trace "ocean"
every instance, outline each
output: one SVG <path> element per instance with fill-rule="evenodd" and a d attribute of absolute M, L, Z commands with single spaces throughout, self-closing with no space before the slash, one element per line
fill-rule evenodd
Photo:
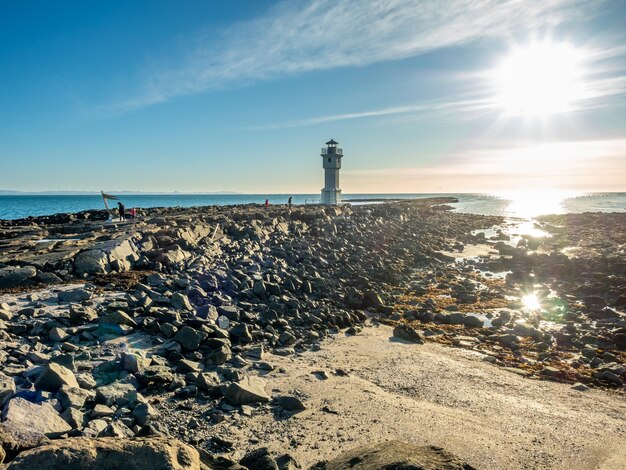
<path fill-rule="evenodd" d="M 604 212 L 626 212 L 626 192 L 573 194 L 553 191 L 506 193 L 505 194 L 476 194 L 472 193 L 450 194 L 429 194 L 425 193 L 407 194 L 348 194 L 343 197 L 346 202 L 353 200 L 378 198 L 383 199 L 452 196 L 458 198 L 459 202 L 453 205 L 457 211 L 487 215 L 499 215 L 529 218 L 542 214 L 559 213 Z M 183 207 L 246 204 L 250 203 L 261 204 L 267 199 L 273 204 L 286 204 L 289 196 L 293 196 L 293 204 L 309 204 L 319 201 L 319 194 L 130 194 L 117 194 L 127 208 L 164 207 Z M 97 194 L 77 195 L 45 195 L 21 194 L 19 195 L 0 195 L 0 219 L 12 219 L 104 208 L 101 196 Z"/>

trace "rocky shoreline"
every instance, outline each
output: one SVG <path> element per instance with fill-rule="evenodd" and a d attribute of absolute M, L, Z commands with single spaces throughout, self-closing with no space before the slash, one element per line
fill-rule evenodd
<path fill-rule="evenodd" d="M 453 198 L 436 198 L 371 205 L 334 207 L 238 206 L 146 209 L 138 220 L 111 225 L 99 211 L 0 222 L 0 360 L 1 444 L 10 468 L 25 468 L 63 452 L 68 456 L 89 452 L 96 456 L 130 451 L 158 455 L 157 468 L 300 468 L 290 455 L 270 455 L 259 440 L 242 449 L 212 430 L 235 416 L 244 421 L 257 412 L 272 413 L 277 421 L 288 419 L 308 409 L 307 399 L 297 393 L 273 394 L 274 357 L 295 357 L 306 351 L 316 351 L 326 339 L 341 334 L 358 336 L 366 324 L 391 324 L 395 336 L 411 343 L 435 342 L 475 351 L 486 361 L 530 377 L 570 383 L 581 392 L 592 386 L 623 395 L 626 381 L 626 264 L 625 260 L 626 214 L 586 214 L 542 217 L 526 234 L 519 221 L 449 211 Z M 458 459 L 400 443 L 386 461 L 402 461 L 421 454 L 435 468 L 472 468 Z M 347 456 L 321 455 L 317 468 L 344 468 Z M 365 459 L 378 452 L 375 447 L 356 452 Z M 338 362 L 332 374 L 350 374 Z M 314 371 L 316 380 L 326 380 L 328 371 Z M 96 458 L 78 469 L 104 464 Z M 162 435 L 178 438 L 163 446 Z M 435 466 L 447 459 L 458 466 Z M 537 305 L 523 304 L 529 295 Z"/>

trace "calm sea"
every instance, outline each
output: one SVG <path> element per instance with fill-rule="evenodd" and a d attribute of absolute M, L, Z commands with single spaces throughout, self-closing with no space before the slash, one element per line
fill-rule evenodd
<path fill-rule="evenodd" d="M 458 211 L 488 215 L 499 215 L 529 217 L 550 213 L 615 212 L 626 212 L 626 193 L 591 193 L 574 195 L 556 192 L 523 192 L 507 195 L 471 194 L 356 194 L 344 195 L 344 201 L 373 198 L 415 198 L 439 196 L 455 196 L 460 202 L 454 205 Z M 0 219 L 11 219 L 103 208 L 101 195 L 28 195 L 0 195 Z M 119 196 L 127 208 L 138 207 L 180 207 L 245 204 L 252 203 L 262 204 L 267 197 L 272 204 L 286 204 L 289 194 L 230 194 L 220 195 L 166 194 L 158 195 L 136 194 L 123 194 Z M 293 204 L 305 204 L 319 201 L 319 194 L 293 194 Z"/>

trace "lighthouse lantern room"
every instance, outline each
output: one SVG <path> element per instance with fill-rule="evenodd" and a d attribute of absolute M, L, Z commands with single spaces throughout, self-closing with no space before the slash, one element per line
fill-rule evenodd
<path fill-rule="evenodd" d="M 339 143 L 331 139 L 321 151 L 321 156 L 323 160 L 323 167 L 325 171 L 325 186 L 321 191 L 321 202 L 325 205 L 336 205 L 341 203 L 341 190 L 339 187 L 339 171 L 341 167 L 341 159 L 343 155 L 342 149 L 337 147 Z"/>

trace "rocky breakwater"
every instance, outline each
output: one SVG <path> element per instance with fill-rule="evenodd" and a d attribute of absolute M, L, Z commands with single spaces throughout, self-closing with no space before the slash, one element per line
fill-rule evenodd
<path fill-rule="evenodd" d="M 154 456 L 166 468 L 196 468 L 195 454 L 184 446 L 190 444 L 198 448 L 201 464 L 212 468 L 296 468 L 290 456 L 264 456 L 256 449 L 232 449 L 232 443 L 211 431 L 217 423 L 254 412 L 271 413 L 282 420 L 307 408 L 306 401 L 296 395 L 274 396 L 271 385 L 272 357 L 315 348 L 327 335 L 341 331 L 355 335 L 369 314 L 392 315 L 397 296 L 404 292 L 416 269 L 438 269 L 451 261 L 441 252 L 470 241 L 472 230 L 489 227 L 501 219 L 452 213 L 441 205 L 451 199 L 442 198 L 366 206 L 274 208 L 252 206 L 148 210 L 135 222 L 115 224 L 77 219 L 54 224 L 32 218 L 23 224 L 12 222 L 2 227 L 0 265 L 0 326 L 2 374 L 0 378 L 0 397 L 3 408 L 0 441 L 7 460 L 18 469 L 53 455 L 72 460 L 74 454 L 90 455 L 83 468 L 102 463 L 101 456 L 127 452 L 125 445 Z M 164 434 L 175 438 L 156 455 L 150 450 Z M 110 443 L 107 438 L 130 439 L 129 444 Z M 258 467 L 257 458 L 274 463 Z"/>

